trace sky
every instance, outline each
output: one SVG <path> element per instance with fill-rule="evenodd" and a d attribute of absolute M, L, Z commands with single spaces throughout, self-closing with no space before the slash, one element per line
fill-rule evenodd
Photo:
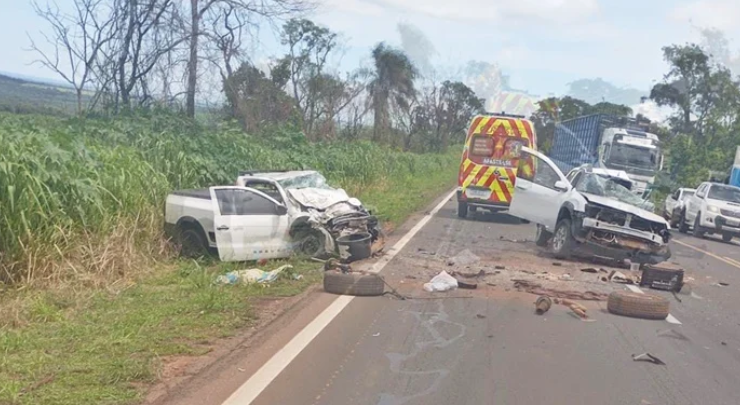
<path fill-rule="evenodd" d="M 562 95 L 571 81 L 582 78 L 602 78 L 618 86 L 648 90 L 668 69 L 662 58 L 661 47 L 699 40 L 699 28 L 718 28 L 724 31 L 735 49 L 740 49 L 740 1 L 733 0 L 453 0 L 319 0 L 320 6 L 307 17 L 342 34 L 344 41 L 344 52 L 336 62 L 341 70 L 351 70 L 367 62 L 373 46 L 382 40 L 398 47 L 400 39 L 397 27 L 399 23 L 411 24 L 420 30 L 433 44 L 437 52 L 432 63 L 452 69 L 473 59 L 497 64 L 510 79 L 512 87 L 540 95 Z M 50 79 L 57 79 L 53 73 L 31 63 L 37 57 L 27 50 L 29 43 L 28 35 L 36 35 L 43 26 L 27 0 L 0 0 L 0 56 L 0 71 Z M 264 28 L 253 51 L 253 60 L 264 59 L 283 52 L 274 34 Z M 58 0 L 61 7 L 68 7 L 71 0 Z"/>

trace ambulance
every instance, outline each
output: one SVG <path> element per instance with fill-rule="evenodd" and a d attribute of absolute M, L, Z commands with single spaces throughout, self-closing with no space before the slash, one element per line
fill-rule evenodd
<path fill-rule="evenodd" d="M 532 162 L 518 162 L 522 147 L 536 148 L 536 136 L 533 124 L 522 115 L 501 114 L 477 115 L 472 119 L 468 129 L 459 170 L 457 196 L 459 217 L 465 218 L 471 210 L 482 209 L 493 212 L 509 209 L 518 170 L 524 170 L 533 174 Z"/>

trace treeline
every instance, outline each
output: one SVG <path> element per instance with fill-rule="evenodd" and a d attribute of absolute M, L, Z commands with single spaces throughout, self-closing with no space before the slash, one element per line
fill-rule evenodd
<path fill-rule="evenodd" d="M 202 102 L 215 96 L 202 90 L 217 81 L 221 91 L 216 97 L 223 100 L 223 118 L 238 120 L 247 133 L 257 133 L 285 125 L 302 130 L 309 140 L 367 139 L 412 151 L 442 151 L 450 144 L 462 141 L 465 128 L 473 114 L 482 111 L 483 103 L 468 86 L 458 81 L 436 81 L 422 78 L 417 68 L 403 51 L 381 43 L 369 50 L 372 64 L 346 73 L 338 72 L 334 64 L 342 43 L 341 35 L 306 19 L 292 18 L 310 9 L 312 4 L 303 0 L 269 0 L 260 2 L 224 0 L 193 0 L 187 3 L 168 0 L 73 0 L 74 10 L 66 14 L 54 6 L 34 3 L 37 14 L 47 22 L 41 36 L 50 43 L 54 52 L 45 52 L 32 41 L 31 47 L 39 54 L 39 62 L 56 73 L 76 90 L 78 114 L 100 113 L 115 115 L 139 109 L 166 108 L 194 118 L 199 95 L 203 94 Z M 284 53 L 273 57 L 268 64 L 255 65 L 246 49 L 257 29 L 285 20 L 278 30 Z"/>

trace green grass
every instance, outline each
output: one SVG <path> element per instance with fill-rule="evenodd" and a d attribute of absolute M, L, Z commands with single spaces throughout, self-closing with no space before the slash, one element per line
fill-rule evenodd
<path fill-rule="evenodd" d="M 293 261 L 293 269 L 272 285 L 248 285 L 221 286 L 213 284 L 215 275 L 234 269 L 246 268 L 246 265 L 224 264 L 205 265 L 192 262 L 183 262 L 174 269 L 160 269 L 164 273 L 121 288 L 113 293 L 105 290 L 84 293 L 67 291 L 42 291 L 20 295 L 14 300 L 6 299 L 5 303 L 23 304 L 22 316 L 28 324 L 22 327 L 4 328 L 0 333 L 0 403 L 21 404 L 127 404 L 140 400 L 144 387 L 156 381 L 166 356 L 203 354 L 215 339 L 228 336 L 254 320 L 249 298 L 265 296 L 278 297 L 295 295 L 320 279 L 321 273 L 316 263 Z M 267 266 L 272 269 L 283 263 L 275 262 Z M 293 279 L 292 274 L 304 275 L 300 280 Z"/>

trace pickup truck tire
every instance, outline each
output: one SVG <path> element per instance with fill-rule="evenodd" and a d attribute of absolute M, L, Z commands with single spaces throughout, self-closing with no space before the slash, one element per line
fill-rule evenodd
<path fill-rule="evenodd" d="M 693 236 L 699 238 L 703 238 L 705 234 L 705 230 L 701 227 L 700 223 L 701 216 L 701 212 L 697 212 L 694 222 L 693 231 Z"/>
<path fill-rule="evenodd" d="M 180 256 L 186 258 L 200 258 L 208 255 L 208 250 L 205 238 L 198 229 L 190 228 L 185 228 L 180 234 Z"/>
<path fill-rule="evenodd" d="M 544 226 L 538 224 L 536 227 L 535 245 L 542 247 L 546 247 L 551 238 L 552 238 L 553 234 L 545 229 Z"/>
<path fill-rule="evenodd" d="M 685 211 L 682 211 L 679 217 L 678 224 L 678 229 L 680 233 L 688 233 L 688 227 L 687 220 L 685 215 Z"/>
<path fill-rule="evenodd" d="M 329 270 L 324 272 L 324 290 L 329 293 L 344 295 L 363 296 L 379 296 L 384 294 L 385 286 L 384 280 L 377 274 L 371 274 L 356 272 L 351 272 L 345 273 L 333 270 Z"/>
<path fill-rule="evenodd" d="M 669 302 L 666 298 L 649 294 L 642 294 L 624 291 L 617 291 L 610 294 L 607 301 L 607 310 L 611 313 L 618 315 L 645 319 L 660 320 L 666 319 L 669 314 Z"/>
<path fill-rule="evenodd" d="M 576 242 L 572 235 L 572 227 L 571 220 L 567 218 L 563 218 L 557 224 L 552 239 L 552 253 L 559 259 L 570 259 L 572 248 Z"/>
<path fill-rule="evenodd" d="M 458 202 L 457 215 L 461 218 L 465 218 L 468 216 L 469 208 L 468 204 L 464 202 Z"/>
<path fill-rule="evenodd" d="M 299 254 L 311 257 L 316 257 L 323 256 L 326 252 L 324 236 L 321 232 L 312 229 L 300 232 L 297 236 L 297 240 L 299 241 L 299 245 L 298 250 Z"/>

